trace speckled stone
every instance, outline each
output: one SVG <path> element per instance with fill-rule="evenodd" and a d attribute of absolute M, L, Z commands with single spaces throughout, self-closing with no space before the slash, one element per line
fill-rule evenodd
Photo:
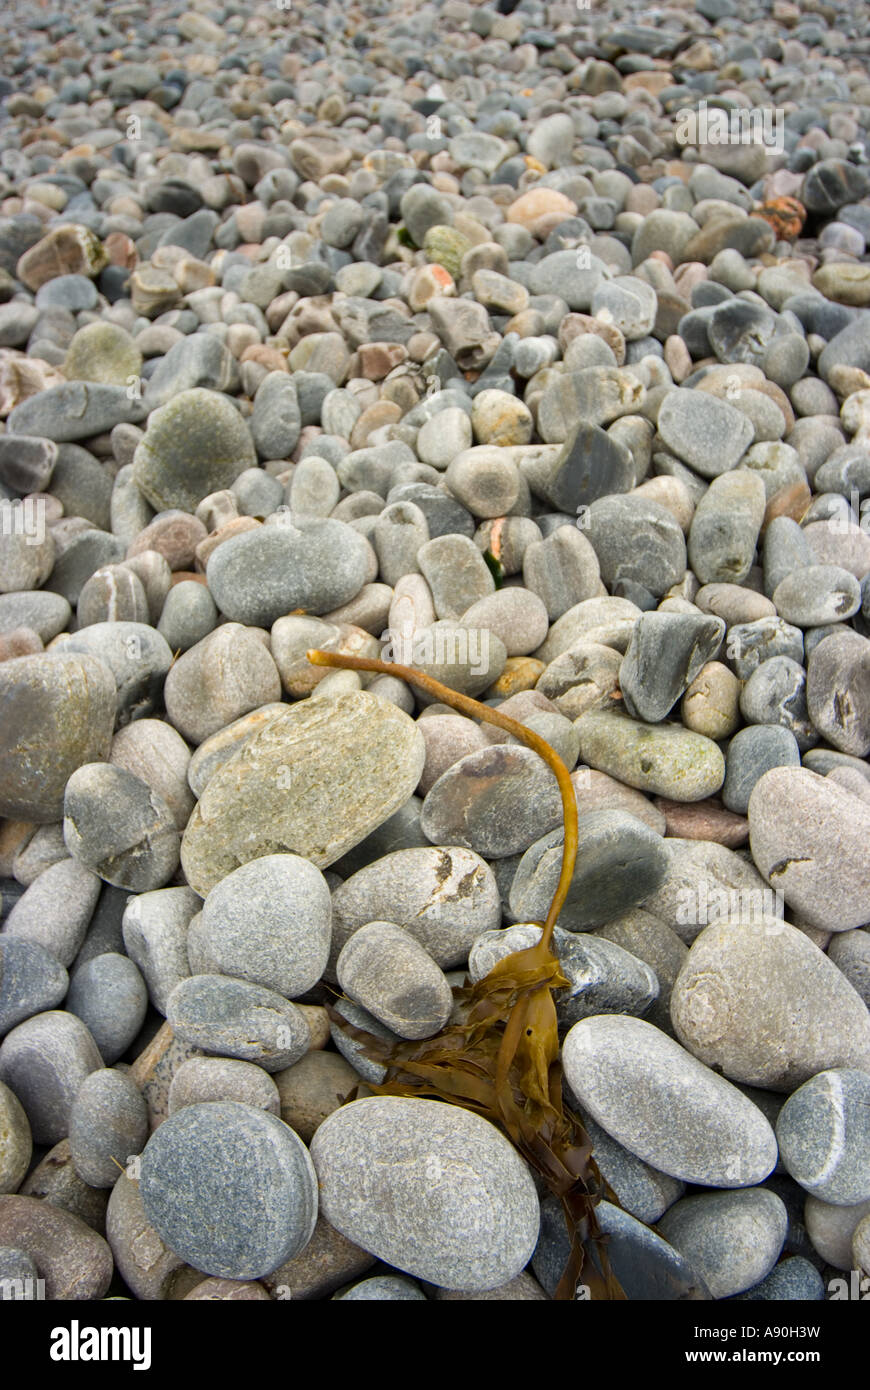
<path fill-rule="evenodd" d="M 837 1205 L 855 1205 L 870 1198 L 870 1076 L 866 1072 L 848 1069 L 833 1069 L 820 1072 L 802 1085 L 788 1098 L 778 1117 L 776 1131 L 782 1161 L 789 1174 L 808 1192 L 823 1201 Z"/>
<path fill-rule="evenodd" d="M 722 785 L 725 772 L 725 761 L 719 748 L 712 740 L 674 725 L 653 725 L 637 722 L 620 713 L 593 711 L 583 715 L 574 723 L 580 735 L 580 758 L 590 765 L 640 790 L 682 801 L 701 800 L 716 793 Z"/>
<path fill-rule="evenodd" d="M 539 1202 L 528 1169 L 507 1139 L 486 1120 L 466 1110 L 428 1100 L 376 1096 L 348 1104 L 327 1119 L 312 1140 L 311 1151 L 318 1178 L 322 1214 L 347 1237 L 397 1269 L 442 1287 L 481 1290 L 502 1284 L 522 1272 L 534 1249 L 539 1227 Z M 439 1193 L 437 1205 L 419 1203 L 420 1180 Z"/>
<path fill-rule="evenodd" d="M 801 931 L 776 917 L 761 915 L 755 919 L 720 920 L 705 928 L 694 943 L 672 990 L 671 1013 L 677 1036 L 699 1059 L 735 1081 L 775 1091 L 790 1091 L 822 1070 L 840 1067 L 870 1070 L 870 1020 L 863 1002 L 839 970 Z"/>
<path fill-rule="evenodd" d="M 332 899 L 333 954 L 340 950 L 355 931 L 373 920 L 390 920 L 398 924 L 422 946 L 444 971 L 464 964 L 475 938 L 500 924 L 499 894 L 493 873 L 486 861 L 472 851 L 458 846 L 403 849 L 380 857 L 345 880 L 334 889 Z"/>
<path fill-rule="evenodd" d="M 773 1170 L 777 1154 L 775 1135 L 762 1113 L 736 1088 L 655 1027 L 641 1020 L 616 1015 L 592 1017 L 575 1024 L 563 1042 L 563 1061 L 566 1079 L 576 1099 L 617 1142 L 659 1171 L 686 1181 L 714 1187 L 753 1187 Z"/>
<path fill-rule="evenodd" d="M 11 1030 L 0 1045 L 0 1079 L 15 1092 L 25 1111 L 36 1143 L 50 1145 L 67 1136 L 71 1105 L 80 1086 L 88 1074 L 102 1067 L 102 1060 L 93 1038 L 84 1024 L 71 1013 L 55 1010 L 32 1016 Z"/>
<path fill-rule="evenodd" d="M 33 1015 L 54 1009 L 61 1003 L 66 995 L 69 983 L 67 973 L 55 956 L 41 945 L 9 935 L 5 929 L 0 938 L 0 1036 Z"/>
<path fill-rule="evenodd" d="M 205 900 L 196 938 L 221 973 L 265 986 L 291 999 L 301 995 L 320 980 L 329 954 L 331 934 L 331 906 L 329 889 L 323 875 L 307 860 L 291 854 L 266 855 L 237 868 L 212 889 Z"/>
<path fill-rule="evenodd" d="M 186 1107 L 167 1119 L 150 1139 L 142 1155 L 140 1188 L 145 1214 L 167 1245 L 201 1271 L 221 1278 L 248 1279 L 264 1276 L 300 1252 L 311 1237 L 318 1210 L 317 1182 L 308 1151 L 295 1134 L 275 1116 L 241 1103 L 224 1101 Z"/>
<path fill-rule="evenodd" d="M 291 1065 L 307 1051 L 310 1044 L 310 1032 L 304 1016 L 295 1006 L 274 991 L 242 980 L 210 974 L 199 974 L 183 979 L 173 990 L 167 1003 L 167 1020 L 174 1034 L 182 1041 L 210 1052 L 257 1063 L 272 1073 Z"/>
<path fill-rule="evenodd" d="M 111 1065 L 124 1054 L 139 1032 L 147 1012 L 148 992 L 143 977 L 133 960 L 115 952 L 106 952 L 84 962 L 74 971 L 66 1001 L 66 1009 L 81 1019 L 89 1029 L 106 1064 Z"/>
<path fill-rule="evenodd" d="M 128 1074 L 110 1069 L 99 1069 L 86 1077 L 78 1091 L 71 1107 L 69 1123 L 69 1143 L 74 1166 L 80 1177 L 92 1187 L 107 1188 L 114 1186 L 120 1167 L 124 1167 L 130 1156 L 140 1153 L 148 1137 L 148 1119 L 146 1103 L 138 1087 Z"/>
<path fill-rule="evenodd" d="M 752 1287 L 770 1273 L 783 1247 L 788 1224 L 785 1205 L 775 1193 L 760 1189 L 751 1191 L 705 1194 L 683 1198 L 660 1219 L 659 1228 L 668 1241 L 687 1258 L 703 1277 L 714 1298 L 726 1298 Z"/>
<path fill-rule="evenodd" d="M 870 831 L 870 806 L 847 791 L 807 768 L 779 767 L 766 772 L 753 788 L 748 809 L 752 854 L 757 867 L 772 886 L 783 893 L 785 900 L 808 924 L 829 931 L 844 931 L 870 922 L 870 895 L 865 868 L 867 836 Z"/>
<path fill-rule="evenodd" d="M 28 1170 L 32 1153 L 32 1139 L 30 1126 L 26 1112 L 14 1091 L 6 1084 L 0 1080 L 0 1194 L 17 1191 Z"/>
<path fill-rule="evenodd" d="M 325 868 L 362 840 L 407 801 L 419 781 L 425 758 L 425 742 L 411 719 L 394 706 L 362 691 L 296 706 L 275 717 L 243 743 L 237 755 L 212 775 L 191 817 L 182 844 L 182 863 L 189 882 L 204 896 L 232 868 L 268 853 L 293 852 L 310 859 L 318 868 Z M 347 777 L 348 762 L 353 762 L 354 774 L 350 782 Z"/>

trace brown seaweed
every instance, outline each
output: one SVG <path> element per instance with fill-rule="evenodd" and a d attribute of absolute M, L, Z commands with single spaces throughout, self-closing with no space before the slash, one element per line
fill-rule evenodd
<path fill-rule="evenodd" d="M 376 1094 L 435 1098 L 477 1112 L 502 1130 L 562 1204 L 571 1241 L 570 1257 L 554 1296 L 560 1300 L 573 1299 L 581 1274 L 592 1299 L 624 1299 L 624 1294 L 612 1272 L 594 1208 L 607 1190 L 592 1156 L 592 1144 L 579 1118 L 564 1104 L 554 991 L 568 984 L 551 944 L 554 927 L 572 881 L 577 848 L 578 812 L 568 768 L 550 744 L 522 724 L 409 666 L 313 649 L 306 654 L 311 664 L 392 674 L 468 716 L 499 726 L 541 755 L 557 777 L 563 806 L 564 840 L 560 878 L 537 944 L 501 959 L 484 978 L 455 992 L 463 1021 L 450 1023 L 435 1037 L 389 1045 L 359 1029 L 348 1031 L 365 1044 L 366 1055 L 388 1068 L 384 1083 L 369 1087 Z"/>

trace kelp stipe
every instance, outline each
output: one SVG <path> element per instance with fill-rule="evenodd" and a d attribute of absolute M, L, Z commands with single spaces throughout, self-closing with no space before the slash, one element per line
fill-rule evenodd
<path fill-rule="evenodd" d="M 567 767 L 551 745 L 524 725 L 408 666 L 312 649 L 306 654 L 311 664 L 384 673 L 398 677 L 464 714 L 503 728 L 544 759 L 557 777 L 563 806 L 564 840 L 560 879 L 536 945 L 502 958 L 483 979 L 454 993 L 466 1021 L 449 1024 L 435 1037 L 389 1045 L 341 1019 L 342 1028 L 365 1045 L 366 1056 L 388 1068 L 384 1083 L 369 1087 L 376 1094 L 434 1098 L 471 1109 L 499 1127 L 561 1202 L 571 1239 L 571 1253 L 554 1298 L 572 1300 L 581 1273 L 593 1299 L 623 1299 L 625 1295 L 612 1273 L 594 1208 L 606 1189 L 592 1157 L 592 1144 L 579 1118 L 564 1106 L 559 1042 L 553 990 L 568 985 L 551 946 L 552 933 L 572 880 L 577 848 L 578 820 L 576 799 Z"/>

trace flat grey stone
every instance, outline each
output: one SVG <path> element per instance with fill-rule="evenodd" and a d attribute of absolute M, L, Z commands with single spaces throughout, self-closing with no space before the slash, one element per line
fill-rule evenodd
<path fill-rule="evenodd" d="M 657 423 L 658 431 L 668 448 L 703 477 L 714 478 L 734 468 L 753 441 L 753 427 L 748 417 L 729 403 L 706 392 L 680 388 L 668 393 L 659 412 Z"/>
<path fill-rule="evenodd" d="M 870 807 L 856 796 L 806 768 L 781 767 L 769 770 L 756 784 L 750 798 L 748 811 L 752 856 L 760 872 L 808 924 L 830 931 L 844 931 L 870 922 L 870 891 L 865 870 L 867 836 L 870 831 Z"/>
<path fill-rule="evenodd" d="M 238 623 L 233 622 L 222 625 L 182 655 L 168 672 L 164 686 L 164 698 L 168 717 L 184 738 L 197 745 L 241 716 L 265 704 L 279 701 L 281 697 L 281 679 L 271 654 L 253 632 Z"/>
<path fill-rule="evenodd" d="M 91 1033 L 106 1064 L 111 1065 L 122 1056 L 138 1034 L 145 1018 L 148 1004 L 148 991 L 141 973 L 134 962 L 125 955 L 107 951 L 88 960 L 73 972 L 65 1007 L 83 1021 Z"/>
<path fill-rule="evenodd" d="M 67 972 L 54 954 L 35 942 L 22 939 L 8 933 L 4 923 L 4 930 L 0 938 L 0 1035 L 4 1034 L 19 1023 L 36 1014 L 55 1009 L 65 998 L 69 983 Z"/>
<path fill-rule="evenodd" d="M 257 1063 L 270 1073 L 290 1066 L 308 1050 L 311 1039 L 305 1016 L 290 1002 L 272 990 L 237 979 L 210 974 L 190 975 L 175 987 L 167 1003 L 167 1019 L 175 1035 L 181 1040 L 206 1051 Z"/>
<path fill-rule="evenodd" d="M 737 732 L 729 742 L 726 757 L 726 774 L 721 794 L 726 808 L 740 815 L 746 815 L 752 790 L 762 775 L 773 767 L 788 766 L 800 767 L 801 753 L 792 730 L 778 724 L 751 724 Z"/>
<path fill-rule="evenodd" d="M 3 927 L 4 935 L 40 946 L 50 952 L 63 967 L 70 967 L 84 940 L 100 891 L 100 881 L 96 874 L 72 859 L 65 859 L 47 868 L 37 877 L 12 909 Z"/>
<path fill-rule="evenodd" d="M 218 1101 L 235 1101 L 279 1115 L 281 1098 L 276 1081 L 258 1065 L 236 1059 L 220 1057 L 192 1057 L 180 1065 L 173 1075 L 168 1094 L 168 1111 L 170 1115 L 187 1106 Z M 320 1056 L 325 1054 L 306 1054 Z"/>
<path fill-rule="evenodd" d="M 88 1074 L 102 1067 L 102 1061 L 94 1040 L 85 1025 L 72 1014 L 57 1009 L 32 1016 L 11 1030 L 0 1045 L 0 1079 L 17 1095 L 26 1113 L 36 1144 L 51 1145 L 67 1135 L 72 1103 L 81 1084 Z"/>
<path fill-rule="evenodd" d="M 86 1077 L 77 1093 L 70 1112 L 69 1141 L 74 1166 L 80 1177 L 90 1186 L 100 1188 L 114 1187 L 120 1167 L 126 1166 L 129 1157 L 140 1153 L 148 1137 L 148 1112 L 142 1093 L 127 1073 L 101 1068 Z"/>
<path fill-rule="evenodd" d="M 499 858 L 524 850 L 561 821 L 561 802 L 555 776 L 538 754 L 527 748 L 508 745 L 496 745 L 464 756 L 441 776 L 424 799 L 421 823 L 424 832 L 434 844 L 462 846 L 488 858 Z"/>
<path fill-rule="evenodd" d="M 211 553 L 206 568 L 209 588 L 219 609 L 230 620 L 256 626 L 270 627 L 277 619 L 298 609 L 317 615 L 328 613 L 353 599 L 370 577 L 371 546 L 353 528 L 332 518 L 293 516 L 279 514 L 282 522 L 228 538 Z"/>
<path fill-rule="evenodd" d="M 864 759 L 870 751 L 870 642 L 848 629 L 823 639 L 812 651 L 807 664 L 807 706 L 810 719 L 821 736 L 840 751 Z"/>

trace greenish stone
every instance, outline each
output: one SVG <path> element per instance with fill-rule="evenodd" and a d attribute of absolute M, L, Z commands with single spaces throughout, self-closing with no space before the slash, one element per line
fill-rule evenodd
<path fill-rule="evenodd" d="M 725 760 L 717 744 L 704 736 L 672 724 L 652 725 L 633 720 L 620 713 L 594 711 L 581 716 L 574 724 L 580 736 L 580 761 L 642 791 L 683 802 L 699 801 L 716 793 L 724 780 Z"/>

